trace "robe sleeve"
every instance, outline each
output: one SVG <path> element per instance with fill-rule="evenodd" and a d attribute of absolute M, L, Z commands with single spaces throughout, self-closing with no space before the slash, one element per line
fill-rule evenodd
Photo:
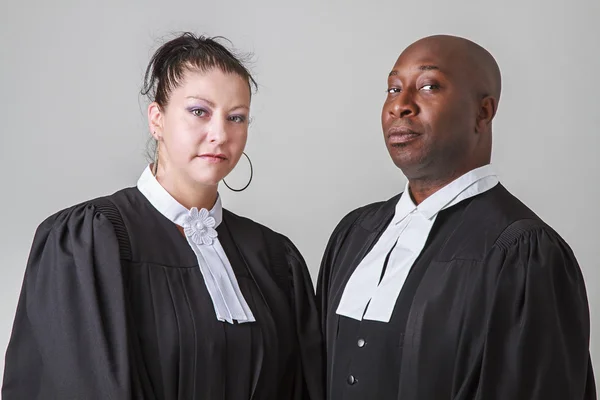
<path fill-rule="evenodd" d="M 6 355 L 2 396 L 3 400 L 47 399 L 130 399 L 130 391 L 123 281 L 121 271 L 118 243 L 111 223 L 91 205 L 82 204 L 60 212 L 42 223 L 36 233 L 28 261 L 11 337 Z"/>
<path fill-rule="evenodd" d="M 292 289 L 292 307 L 295 314 L 295 323 L 299 347 L 300 363 L 297 368 L 295 381 L 297 386 L 294 392 L 294 400 L 324 400 L 324 366 L 323 339 L 320 329 L 314 289 L 308 269 L 304 260 L 297 248 L 287 239 L 285 244 L 288 263 L 291 271 Z"/>
<path fill-rule="evenodd" d="M 589 353 L 590 328 L 588 304 L 584 281 L 578 264 L 570 248 L 557 234 L 547 227 L 536 227 L 505 235 L 499 239 L 496 261 L 501 264 L 487 332 L 476 399 L 483 400 L 501 400 L 596 399 L 593 377 Z"/>

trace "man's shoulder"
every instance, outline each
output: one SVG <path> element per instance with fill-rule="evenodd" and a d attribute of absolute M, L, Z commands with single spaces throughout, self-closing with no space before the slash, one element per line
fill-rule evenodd
<path fill-rule="evenodd" d="M 478 226 L 482 229 L 496 231 L 499 236 L 511 230 L 509 228 L 516 226 L 536 228 L 550 228 L 541 217 L 536 214 L 531 208 L 501 185 L 484 194 L 474 203 L 471 211 L 466 218 L 472 221 L 474 226 Z"/>
<path fill-rule="evenodd" d="M 452 233 L 448 238 L 445 243 L 441 258 L 456 257 L 470 259 L 483 259 L 490 250 L 503 243 L 512 243 L 516 239 L 533 231 L 542 230 L 553 231 L 550 227 L 532 210 L 503 186 L 498 184 L 496 187 L 478 196 L 463 206 L 457 208 L 457 212 L 451 219 L 455 225 L 452 229 Z M 456 249 L 461 249 L 460 254 L 456 253 Z"/>
<path fill-rule="evenodd" d="M 502 185 L 498 184 L 496 187 L 478 197 L 475 205 L 478 211 L 484 212 L 497 219 L 504 221 L 509 224 L 518 220 L 525 219 L 533 219 L 541 221 L 540 217 L 530 208 Z"/>
<path fill-rule="evenodd" d="M 357 208 L 349 212 L 339 223 L 335 231 L 346 231 L 350 229 L 354 226 L 359 223 L 366 229 L 374 229 L 388 218 L 393 216 L 397 202 L 403 193 L 400 193 L 387 200 L 371 203 Z"/>

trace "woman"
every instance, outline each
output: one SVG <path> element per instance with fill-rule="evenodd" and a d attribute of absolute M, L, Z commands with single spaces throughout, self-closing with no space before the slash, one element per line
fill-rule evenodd
<path fill-rule="evenodd" d="M 286 237 L 222 208 L 217 185 L 233 169 L 243 153 L 247 137 L 251 90 L 254 80 L 242 63 L 217 41 L 187 33 L 163 45 L 153 57 L 147 69 L 143 93 L 151 96 L 148 111 L 149 126 L 156 143 L 156 158 L 139 179 L 137 186 L 63 210 L 47 219 L 38 228 L 31 251 L 6 360 L 2 399 L 27 399 L 322 399 L 322 345 L 311 280 L 301 255 Z"/>

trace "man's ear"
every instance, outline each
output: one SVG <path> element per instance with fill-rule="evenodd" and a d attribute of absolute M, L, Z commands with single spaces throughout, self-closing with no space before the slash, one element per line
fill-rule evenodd
<path fill-rule="evenodd" d="M 494 97 L 490 96 L 485 96 L 480 102 L 477 116 L 475 129 L 477 133 L 482 133 L 488 131 L 493 119 L 495 116 L 497 108 L 497 101 Z"/>

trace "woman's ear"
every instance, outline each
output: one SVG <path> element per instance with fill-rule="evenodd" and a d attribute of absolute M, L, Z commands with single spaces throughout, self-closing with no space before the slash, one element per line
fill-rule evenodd
<path fill-rule="evenodd" d="M 163 115 L 162 110 L 159 104 L 153 101 L 148 108 L 148 118 L 149 128 L 151 133 L 155 140 L 159 141 L 162 135 L 163 129 Z"/>

